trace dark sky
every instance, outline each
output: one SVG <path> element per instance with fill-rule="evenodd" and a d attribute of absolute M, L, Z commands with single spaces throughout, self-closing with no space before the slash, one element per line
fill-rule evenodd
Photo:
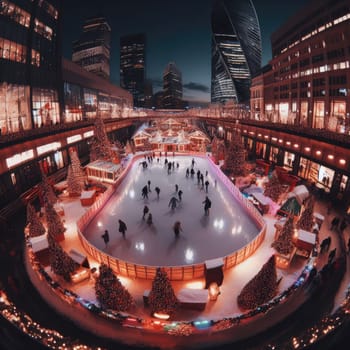
<path fill-rule="evenodd" d="M 120 36 L 142 32 L 146 33 L 146 76 L 153 81 L 154 91 L 160 90 L 162 74 L 168 62 L 174 62 L 182 73 L 184 88 L 184 99 L 192 101 L 210 101 L 210 94 L 211 64 L 210 59 L 211 33 L 210 14 L 212 0 L 75 0 L 71 1 L 63 0 L 63 55 L 71 60 L 72 41 L 78 39 L 85 18 L 100 14 L 104 15 L 112 28 L 111 61 L 111 81 L 119 86 L 119 44 Z M 271 58 L 270 35 L 293 14 L 309 0 L 255 0 L 254 3 L 261 29 L 263 48 L 262 66 L 266 64 Z"/>

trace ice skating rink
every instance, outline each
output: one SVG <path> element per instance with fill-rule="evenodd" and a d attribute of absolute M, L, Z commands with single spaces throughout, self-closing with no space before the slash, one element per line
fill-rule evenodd
<path fill-rule="evenodd" d="M 190 265 L 204 262 L 206 260 L 225 256 L 245 246 L 258 235 L 259 230 L 255 223 L 241 207 L 236 200 L 216 176 L 212 166 L 206 158 L 194 157 L 195 162 L 194 167 L 195 173 L 200 170 L 204 177 L 204 181 L 209 180 L 208 193 L 197 183 L 197 175 L 186 177 L 186 169 L 191 169 L 193 156 L 171 156 L 167 158 L 169 162 L 175 162 L 175 166 L 169 175 L 164 156 L 157 161 L 157 157 L 150 163 L 146 158 L 136 161 L 111 198 L 100 212 L 92 221 L 83 234 L 91 244 L 106 253 L 119 259 L 141 265 L 158 266 L 171 266 Z M 173 211 L 169 206 L 169 202 L 172 196 L 178 197 L 175 188 L 176 183 L 183 193 L 182 200 Z M 142 218 L 144 205 L 149 206 L 149 211 L 153 217 L 153 224 L 149 225 Z M 127 224 L 126 239 L 118 231 L 118 219 L 122 220 Z M 178 238 L 174 237 L 173 226 L 176 221 L 180 221 L 183 230 Z M 212 205 L 208 216 L 204 216 L 204 202 L 206 195 L 210 198 Z M 151 180 L 151 191 L 148 195 L 148 199 L 142 198 L 142 188 L 148 184 Z M 105 230 L 109 231 L 110 241 L 106 247 L 101 236 Z M 149 164 L 145 170 L 141 163 L 145 160 Z M 160 195 L 158 200 L 155 188 L 160 187 Z"/>

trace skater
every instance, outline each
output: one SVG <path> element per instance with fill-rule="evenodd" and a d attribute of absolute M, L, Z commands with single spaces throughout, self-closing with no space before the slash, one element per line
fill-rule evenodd
<path fill-rule="evenodd" d="M 147 205 L 145 205 L 143 211 L 143 215 L 142 219 L 145 220 L 145 217 L 146 215 L 149 211 L 149 209 Z"/>
<path fill-rule="evenodd" d="M 148 188 L 146 184 L 142 189 L 142 195 L 143 199 L 148 199 Z"/>
<path fill-rule="evenodd" d="M 193 157 L 192 159 L 192 169 L 194 167 L 195 163 L 195 161 Z"/>
<path fill-rule="evenodd" d="M 206 179 L 205 184 L 206 193 L 208 193 L 208 191 L 209 181 L 207 180 Z"/>
<path fill-rule="evenodd" d="M 200 177 L 201 175 L 200 170 L 197 170 L 197 174 L 196 172 L 197 176 L 197 182 L 199 186 L 200 183 Z"/>
<path fill-rule="evenodd" d="M 148 180 L 148 192 L 151 192 L 151 182 L 152 181 Z"/>
<path fill-rule="evenodd" d="M 125 234 L 127 230 L 127 227 L 125 223 L 124 221 L 123 223 L 123 221 L 119 219 L 118 221 L 119 223 L 119 231 L 122 235 L 125 240 L 125 237 L 126 239 Z"/>
<path fill-rule="evenodd" d="M 172 197 L 169 202 L 169 205 L 167 206 L 171 207 L 171 210 L 174 210 L 176 208 L 177 204 L 179 201 L 176 197 Z"/>
<path fill-rule="evenodd" d="M 200 177 L 202 188 L 204 187 L 204 177 L 202 173 L 201 172 Z"/>
<path fill-rule="evenodd" d="M 216 189 L 217 185 L 217 180 L 215 178 L 214 182 L 214 186 Z"/>
<path fill-rule="evenodd" d="M 177 194 L 178 190 L 178 186 L 179 185 L 175 184 L 175 191 Z"/>
<path fill-rule="evenodd" d="M 181 222 L 180 221 L 176 221 L 174 224 L 173 229 L 175 236 L 175 238 L 178 238 L 180 234 L 180 232 L 182 232 Z"/>
<path fill-rule="evenodd" d="M 103 238 L 106 248 L 109 242 L 109 234 L 108 230 L 105 230 L 104 234 L 101 236 Z"/>
<path fill-rule="evenodd" d="M 153 223 L 153 220 L 152 215 L 153 214 L 149 213 L 147 219 L 147 223 L 150 227 Z"/>
<path fill-rule="evenodd" d="M 208 174 L 208 170 L 207 169 L 205 175 L 207 178 Z"/>
<path fill-rule="evenodd" d="M 172 164 L 170 161 L 168 164 L 168 176 L 171 172 L 172 166 Z"/>
<path fill-rule="evenodd" d="M 180 190 L 178 192 L 179 201 L 181 202 L 182 200 L 182 196 L 183 192 L 184 191 Z"/>
<path fill-rule="evenodd" d="M 190 172 L 191 172 L 191 178 L 193 178 L 195 174 L 195 172 L 193 168 L 192 168 Z"/>
<path fill-rule="evenodd" d="M 208 197 L 207 195 L 205 199 L 202 203 L 204 204 L 204 208 L 205 216 L 209 216 L 209 210 L 211 207 L 211 202 L 209 198 Z"/>
<path fill-rule="evenodd" d="M 160 189 L 159 187 L 155 187 L 155 190 L 157 194 L 157 199 L 159 199 Z"/>
<path fill-rule="evenodd" d="M 186 170 L 186 176 L 188 179 L 189 176 L 189 172 L 190 174 L 189 169 L 188 167 Z"/>

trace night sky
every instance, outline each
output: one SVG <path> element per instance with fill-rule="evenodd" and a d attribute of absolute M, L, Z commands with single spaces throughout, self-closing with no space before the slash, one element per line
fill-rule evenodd
<path fill-rule="evenodd" d="M 124 1 L 100 0 L 76 0 L 72 1 L 64 0 L 63 13 L 63 54 L 66 58 L 71 59 L 72 51 L 72 41 L 79 39 L 84 19 L 96 15 L 104 15 L 112 28 L 111 58 L 111 81 L 119 86 L 119 44 L 120 36 L 145 32 L 146 36 L 146 77 L 152 81 L 154 92 L 162 88 L 162 73 L 169 62 L 174 62 L 181 72 L 184 86 L 184 99 L 190 101 L 210 102 L 211 56 L 211 29 L 210 16 L 212 0 L 128 0 Z M 270 35 L 293 14 L 309 1 L 307 0 L 282 1 L 278 0 L 255 0 L 254 3 L 261 28 L 263 48 L 262 65 L 266 64 L 271 58 Z"/>

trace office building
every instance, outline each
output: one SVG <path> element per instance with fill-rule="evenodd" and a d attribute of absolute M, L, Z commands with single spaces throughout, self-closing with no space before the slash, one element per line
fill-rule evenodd
<path fill-rule="evenodd" d="M 134 105 L 141 108 L 145 102 L 145 76 L 146 72 L 145 70 L 146 64 L 145 59 L 146 39 L 144 34 L 132 35 L 124 36 L 120 38 L 120 86 L 132 94 L 134 99 Z"/>
<path fill-rule="evenodd" d="M 176 66 L 174 62 L 170 62 L 165 69 L 163 75 L 163 108 L 169 109 L 172 108 L 183 108 L 183 103 L 182 98 L 183 94 L 182 79 L 182 75 L 180 71 Z"/>
<path fill-rule="evenodd" d="M 73 48 L 72 61 L 78 64 L 85 69 L 106 79 L 110 79 L 110 58 L 111 36 L 111 28 L 104 17 L 94 17 L 86 20 L 83 26 L 81 35 L 79 39 L 73 43 Z"/>
<path fill-rule="evenodd" d="M 255 9 L 252 0 L 233 1 L 220 0 L 215 2 L 213 7 L 211 19 L 212 31 L 212 51 L 211 74 L 211 103 L 219 102 L 223 103 L 230 100 L 240 103 L 249 104 L 251 77 L 257 72 L 261 65 L 261 37 L 259 24 Z"/>

